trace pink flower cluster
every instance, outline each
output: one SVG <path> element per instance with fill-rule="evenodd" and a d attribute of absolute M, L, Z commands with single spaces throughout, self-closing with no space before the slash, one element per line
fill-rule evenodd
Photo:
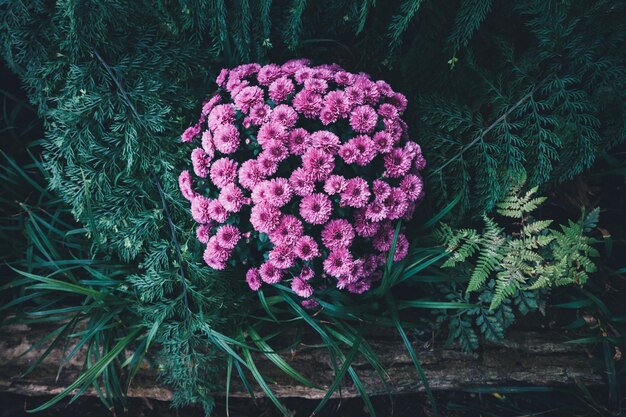
<path fill-rule="evenodd" d="M 419 173 L 426 165 L 419 145 L 408 139 L 407 125 L 400 117 L 408 105 L 405 96 L 396 92 L 385 81 L 373 81 L 366 73 L 351 74 L 336 65 L 311 66 L 308 60 L 298 59 L 279 65 L 249 64 L 222 70 L 217 78 L 218 92 L 205 103 L 198 123 L 188 128 L 181 136 L 182 142 L 200 142 L 190 153 L 194 176 L 187 169 L 180 174 L 179 183 L 183 196 L 191 202 L 191 214 L 198 223 L 197 237 L 206 247 L 203 260 L 213 269 L 223 269 L 229 264 L 248 264 L 246 280 L 252 290 L 257 290 L 264 284 L 274 284 L 288 280 L 293 291 L 304 299 L 304 306 L 315 307 L 314 290 L 330 284 L 358 295 L 368 290 L 381 275 L 381 268 L 391 247 L 397 219 L 411 219 L 417 202 L 423 197 L 423 182 Z M 401 260 L 407 255 L 409 243 L 404 233 L 399 234 L 394 259 Z"/>

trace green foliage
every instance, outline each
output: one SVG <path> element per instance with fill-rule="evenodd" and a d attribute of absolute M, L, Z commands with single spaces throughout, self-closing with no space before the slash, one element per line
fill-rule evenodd
<path fill-rule="evenodd" d="M 454 29 L 448 40 L 453 50 L 451 75 L 446 78 L 452 87 L 442 88 L 431 95 L 425 94 L 419 106 L 423 128 L 419 135 L 428 140 L 426 155 L 431 165 L 430 184 L 437 197 L 445 199 L 460 193 L 463 197 L 458 214 L 478 214 L 491 209 L 521 174 L 527 174 L 531 186 L 552 187 L 575 176 L 591 166 L 598 153 L 622 141 L 626 135 L 624 112 L 624 83 L 626 71 L 622 39 L 626 36 L 613 2 L 596 2 L 588 9 L 583 2 L 524 1 L 520 2 L 462 1 Z M 482 21 L 486 22 L 479 30 L 474 29 Z M 489 17 L 490 10 L 498 15 Z"/>
<path fill-rule="evenodd" d="M 490 299 L 490 309 L 494 309 L 501 305 L 504 300 L 517 296 L 520 291 L 529 291 L 572 284 L 582 285 L 588 280 L 588 273 L 595 271 L 595 266 L 590 257 L 598 256 L 598 251 L 591 246 L 595 241 L 583 232 L 584 217 L 578 224 L 570 220 L 568 226 L 561 226 L 561 230 L 550 229 L 551 220 L 535 220 L 530 214 L 535 211 L 545 202 L 545 197 L 536 197 L 537 186 L 523 193 L 520 186 L 515 186 L 497 205 L 498 213 L 513 220 L 518 230 L 508 233 L 492 219 L 484 214 L 485 229 L 481 232 L 471 229 L 463 229 L 456 231 L 447 226 L 442 227 L 439 234 L 442 241 L 452 255 L 441 267 L 459 267 L 459 264 L 468 263 L 473 265 L 466 292 L 476 292 L 482 289 L 489 280 L 496 284 Z M 593 217 L 597 217 L 597 211 L 593 211 Z M 476 261 L 472 260 L 476 252 Z"/>
<path fill-rule="evenodd" d="M 210 393 L 226 372 L 218 366 L 230 360 L 229 372 L 259 378 L 243 349 L 268 343 L 275 329 L 254 329 L 261 337 L 252 339 L 247 327 L 259 325 L 248 313 L 259 306 L 284 320 L 295 318 L 317 332 L 334 357 L 349 364 L 336 368 L 349 375 L 358 388 L 358 376 L 347 359 L 360 355 L 377 364 L 356 326 L 345 328 L 347 320 L 381 320 L 394 327 L 413 308 L 446 309 L 456 313 L 449 323 L 451 333 L 467 349 L 477 347 L 477 329 L 489 338 L 498 338 L 511 320 L 511 308 L 522 313 L 542 308 L 541 287 L 584 282 L 594 266 L 588 260 L 594 253 L 584 235 L 592 225 L 571 223 L 556 230 L 543 221 L 525 223 L 523 236 L 511 235 L 486 216 L 484 231 L 456 230 L 495 205 L 524 172 L 531 186 L 546 190 L 586 170 L 601 152 L 621 142 L 626 135 L 624 111 L 625 93 L 624 3 L 601 0 L 590 5 L 585 1 L 458 1 L 453 6 L 430 0 L 359 1 L 253 0 L 142 1 L 0 0 L 0 47 L 7 64 L 20 78 L 46 129 L 43 157 L 52 190 L 64 201 L 63 225 L 44 220 L 57 231 L 80 230 L 71 236 L 85 235 L 78 260 L 106 260 L 103 269 L 82 270 L 78 282 L 95 273 L 115 277 L 108 290 L 133 306 L 130 311 L 120 310 L 129 324 L 117 336 L 97 343 L 115 349 L 114 339 L 128 336 L 131 324 L 143 329 L 134 340 L 154 355 L 165 381 L 176 389 L 175 404 L 201 402 L 210 410 Z M 398 321 L 379 309 L 388 291 L 400 285 L 426 285 L 420 275 L 429 275 L 445 254 L 437 247 L 413 247 L 409 260 L 386 270 L 383 289 L 372 299 L 348 299 L 325 293 L 324 314 L 313 318 L 300 308 L 288 289 L 280 289 L 254 304 L 239 271 L 215 272 L 203 265 L 187 207 L 177 188 L 176 177 L 188 158 L 176 144 L 181 131 L 192 122 L 219 69 L 249 61 L 276 62 L 304 55 L 320 63 L 337 62 L 351 70 L 368 72 L 407 94 L 411 135 L 421 144 L 429 164 L 427 198 L 419 212 L 426 218 L 441 207 L 454 208 L 457 224 L 444 230 L 449 246 L 457 249 L 445 263 L 466 272 L 470 294 L 450 283 L 440 285 L 446 300 L 397 300 Z M 23 229 L 32 232 L 32 241 L 18 240 L 25 246 L 2 242 L 12 258 L 47 267 L 68 254 L 38 238 L 33 223 L 26 229 L 3 218 L 2 231 L 21 238 Z M 529 201 L 503 209 L 526 216 L 537 202 Z M 21 176 L 15 171 L 3 171 L 3 180 L 15 185 Z M 52 271 L 20 269 L 46 278 Z M 537 261 L 544 268 L 541 276 L 523 275 L 538 272 Z M 49 192 L 39 185 L 36 193 L 49 196 Z M 466 307 L 473 300 L 479 307 Z"/>

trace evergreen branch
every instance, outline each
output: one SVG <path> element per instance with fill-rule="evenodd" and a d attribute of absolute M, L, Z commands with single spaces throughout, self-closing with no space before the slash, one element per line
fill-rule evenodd
<path fill-rule="evenodd" d="M 167 220 L 168 226 L 170 230 L 175 248 L 181 277 L 181 284 L 186 318 L 188 318 L 191 311 L 189 307 L 185 270 L 183 266 L 183 260 L 180 245 L 178 241 L 174 224 L 170 215 L 164 193 L 155 172 L 151 170 L 150 175 L 158 191 L 162 205 L 163 210 L 163 214 Z"/>
<path fill-rule="evenodd" d="M 137 120 L 139 124 L 143 125 L 143 121 L 141 117 L 133 104 L 130 99 L 128 94 L 118 78 L 114 73 L 112 69 L 96 50 L 96 49 L 90 46 L 90 49 L 107 72 L 115 84 L 122 95 L 123 100 L 131 110 L 133 114 Z"/>
<path fill-rule="evenodd" d="M 531 91 L 524 96 L 512 106 L 501 116 L 497 119 L 478 136 L 473 140 L 462 148 L 457 154 L 450 158 L 436 169 L 429 174 L 429 178 L 441 171 L 450 164 L 463 156 L 464 153 L 478 143 L 484 140 L 485 136 L 492 130 L 505 120 L 509 115 L 533 96 L 536 91 L 544 85 L 553 74 L 550 74 L 533 87 Z"/>

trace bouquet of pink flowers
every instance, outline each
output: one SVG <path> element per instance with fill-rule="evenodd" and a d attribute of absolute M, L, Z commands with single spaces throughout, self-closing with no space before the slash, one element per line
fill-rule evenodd
<path fill-rule="evenodd" d="M 248 265 L 246 278 L 251 290 L 258 290 L 263 283 L 274 284 L 288 279 L 294 292 L 305 299 L 302 304 L 309 307 L 317 304 L 311 297 L 315 289 L 335 285 L 352 293 L 364 293 L 378 279 L 393 241 L 396 220 L 411 218 L 417 202 L 423 197 L 423 182 L 418 172 L 426 166 L 418 144 L 408 139 L 407 125 L 400 117 L 408 104 L 405 96 L 396 92 L 385 81 L 373 81 L 364 73 L 352 74 L 335 65 L 310 66 L 308 59 L 298 59 L 279 65 L 245 64 L 230 70 L 224 68 L 216 79 L 220 90 L 203 105 L 200 120 L 181 135 L 183 143 L 201 139 L 201 146 L 190 152 L 195 179 L 187 169 L 180 174 L 179 183 L 182 194 L 191 202 L 191 214 L 198 223 L 197 238 L 206 245 L 204 260 L 213 269 L 223 269 L 228 265 Z M 407 254 L 409 245 L 405 234 L 399 233 L 393 260 L 402 260 Z"/>

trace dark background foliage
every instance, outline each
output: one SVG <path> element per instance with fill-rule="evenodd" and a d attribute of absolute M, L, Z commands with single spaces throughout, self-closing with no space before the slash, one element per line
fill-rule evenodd
<path fill-rule="evenodd" d="M 580 191 L 594 161 L 601 159 L 601 168 L 620 176 L 619 145 L 626 136 L 625 3 L 608 1 L 502 1 L 492 0 L 439 2 L 431 0 L 358 1 L 254 0 L 158 1 L 0 0 L 0 42 L 5 63 L 19 78 L 31 104 L 17 101 L 15 118 L 39 116 L 45 137 L 32 137 L 37 127 L 24 132 L 9 131 L 12 140 L 3 140 L 3 148 L 27 174 L 36 176 L 38 197 L 31 196 L 28 207 L 39 209 L 40 218 L 31 215 L 15 202 L 23 200 L 21 190 L 33 185 L 12 165 L 6 164 L 13 194 L 5 199 L 8 220 L 20 212 L 24 223 L 3 222 L 3 230 L 20 236 L 23 246 L 12 244 L 11 237 L 2 241 L 8 263 L 46 276 L 51 265 L 66 274 L 67 269 L 48 259 L 51 248 L 63 248 L 57 258 L 79 260 L 76 283 L 98 279 L 90 262 L 95 260 L 111 279 L 98 285 L 108 296 L 128 301 L 116 310 L 97 304 L 97 327 L 116 323 L 116 334 L 108 340 L 91 341 L 106 351 L 140 327 L 142 344 L 158 346 L 155 360 L 163 369 L 164 380 L 178 389 L 177 405 L 203 400 L 209 409 L 212 402 L 204 395 L 219 383 L 224 352 L 216 348 L 226 335 L 236 338 L 250 309 L 259 308 L 255 296 L 246 289 L 237 270 L 218 274 L 202 265 L 187 206 L 177 189 L 176 178 L 188 157 L 178 144 L 179 133 L 194 121 L 203 100 L 215 89 L 214 80 L 219 69 L 249 62 L 282 62 L 293 57 L 307 57 L 318 63 L 336 62 L 351 71 L 364 71 L 389 82 L 410 99 L 405 119 L 428 160 L 427 197 L 411 227 L 415 229 L 452 201 L 458 200 L 447 220 L 454 225 L 471 226 L 524 174 L 545 193 L 570 196 Z M 578 206 L 594 207 L 600 197 L 575 196 L 573 205 L 564 197 L 545 213 L 566 218 L 579 218 Z M 40 164 L 32 161 L 21 143 L 25 138 L 40 139 L 29 148 Z M 416 294 L 442 296 L 430 287 L 418 288 Z"/>

